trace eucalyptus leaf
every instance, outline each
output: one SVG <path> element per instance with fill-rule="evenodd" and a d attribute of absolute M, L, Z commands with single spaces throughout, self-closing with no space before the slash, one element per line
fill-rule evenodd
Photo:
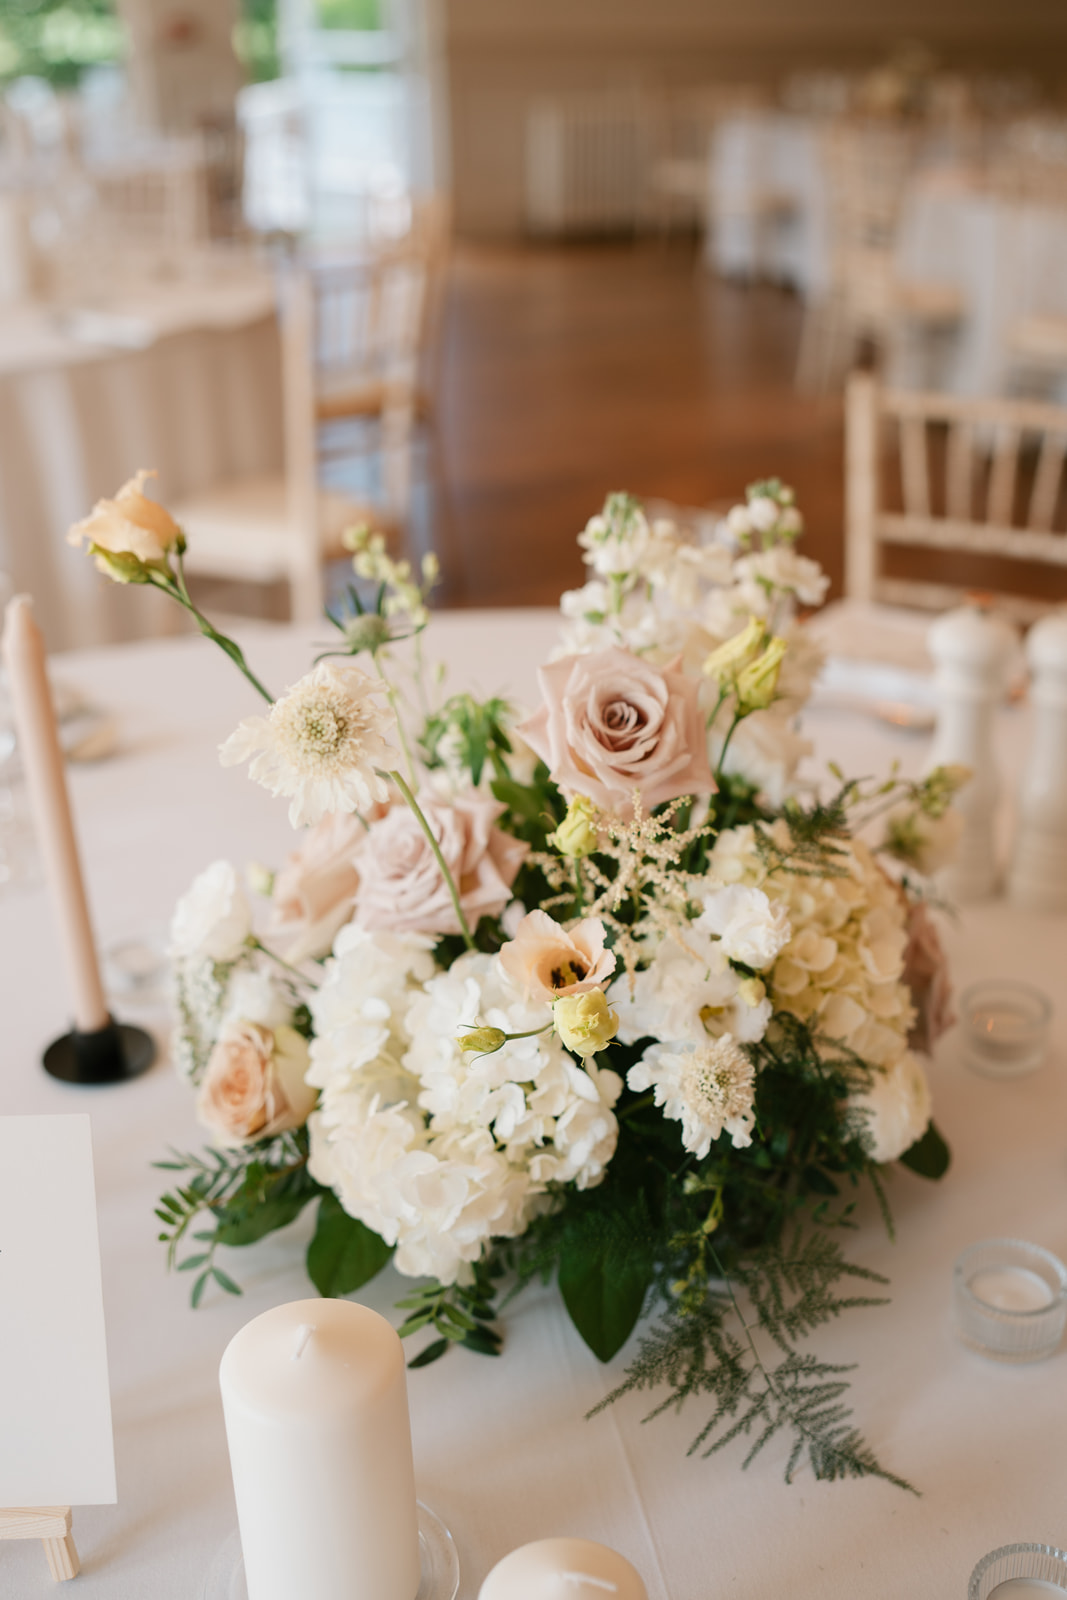
<path fill-rule="evenodd" d="M 332 1193 L 326 1193 L 320 1201 L 316 1229 L 307 1251 L 307 1271 L 314 1285 L 323 1297 L 340 1297 L 355 1291 L 375 1276 L 387 1264 L 393 1249 L 362 1223 L 348 1215 Z"/>

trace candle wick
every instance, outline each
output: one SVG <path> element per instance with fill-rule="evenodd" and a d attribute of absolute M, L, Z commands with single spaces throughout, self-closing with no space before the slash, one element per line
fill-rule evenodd
<path fill-rule="evenodd" d="M 296 1340 L 291 1357 L 293 1361 L 300 1359 L 312 1335 L 316 1330 L 314 1325 L 300 1324 L 296 1331 Z"/>
<path fill-rule="evenodd" d="M 617 1585 L 612 1581 L 579 1572 L 566 1571 L 561 1574 L 562 1581 L 567 1584 L 580 1584 L 599 1589 L 612 1594 L 618 1593 Z"/>

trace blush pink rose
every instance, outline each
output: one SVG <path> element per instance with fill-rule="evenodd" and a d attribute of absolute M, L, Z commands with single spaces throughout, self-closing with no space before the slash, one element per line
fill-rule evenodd
<path fill-rule="evenodd" d="M 925 904 L 918 902 L 910 907 L 906 929 L 907 934 L 902 981 L 909 988 L 917 1017 L 907 1038 L 910 1048 L 929 1054 L 939 1038 L 955 1023 L 948 963 L 935 922 Z"/>
<path fill-rule="evenodd" d="M 293 940 L 284 951 L 289 962 L 298 962 L 328 954 L 336 934 L 352 914 L 360 877 L 353 860 L 368 830 L 354 814 L 339 812 L 326 815 L 318 824 L 308 829 L 298 850 L 290 854 L 284 867 L 276 874 L 272 892 L 273 910 L 272 927 Z"/>
<path fill-rule="evenodd" d="M 290 1027 L 269 1028 L 260 1024 L 236 1020 L 223 1027 L 209 1060 L 199 1090 L 196 1110 L 201 1121 L 221 1143 L 230 1145 L 268 1137 L 302 1126 L 316 1102 L 316 1090 L 303 1081 L 310 1058 L 306 1041 Z"/>
<path fill-rule="evenodd" d="M 698 682 L 673 665 L 659 668 L 623 649 L 613 648 L 564 658 L 541 669 L 539 675 L 545 703 L 533 717 L 520 726 L 519 732 L 548 766 L 553 780 L 568 798 L 581 792 L 607 811 L 628 817 L 636 789 L 646 810 L 678 796 L 711 794 L 715 788 L 708 761 L 704 722 L 698 703 Z"/>
<path fill-rule="evenodd" d="M 382 820 L 372 824 L 354 858 L 360 877 L 354 921 L 366 929 L 392 932 L 457 933 L 461 931 L 445 879 L 417 818 L 405 804 L 396 804 Z M 443 801 L 426 793 L 418 800 L 457 888 L 463 912 L 473 932 L 481 916 L 499 916 L 511 898 L 511 886 L 530 846 L 493 826 L 505 807 L 481 796 Z"/>
<path fill-rule="evenodd" d="M 605 983 L 616 969 L 615 954 L 604 948 L 605 930 L 599 918 L 586 918 L 567 932 L 544 911 L 534 910 L 526 915 L 518 926 L 514 940 L 504 944 L 499 953 L 500 963 L 512 979 L 532 999 L 549 1001 L 586 992 Z"/>

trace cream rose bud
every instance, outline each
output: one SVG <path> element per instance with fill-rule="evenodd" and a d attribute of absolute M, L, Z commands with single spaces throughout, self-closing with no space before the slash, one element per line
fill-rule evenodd
<path fill-rule="evenodd" d="M 224 1027 L 210 1056 L 197 1098 L 197 1116 L 221 1143 L 231 1145 L 270 1137 L 302 1126 L 316 1103 L 317 1092 L 304 1081 L 310 1058 L 306 1041 L 289 1026 L 275 1028 L 236 1019 Z"/>
<path fill-rule="evenodd" d="M 553 780 L 567 797 L 583 793 L 603 809 L 622 816 L 631 816 L 635 790 L 646 810 L 675 797 L 712 794 L 715 787 L 708 763 L 703 715 L 698 704 L 699 682 L 673 665 L 660 668 L 619 647 L 563 658 L 539 670 L 545 704 L 518 730 L 548 765 Z"/>
<path fill-rule="evenodd" d="M 360 880 L 353 860 L 367 832 L 366 822 L 347 812 L 330 813 L 305 833 L 299 848 L 291 854 L 272 882 L 273 927 L 293 940 L 284 951 L 291 964 L 327 955 L 338 931 L 351 917 Z"/>
<path fill-rule="evenodd" d="M 595 990 L 558 999 L 553 1006 L 553 1020 L 555 1028 L 563 1044 L 576 1054 L 585 1058 L 606 1047 L 615 1036 L 619 1026 L 618 1016 L 610 1007 L 602 990 Z"/>
<path fill-rule="evenodd" d="M 577 794 L 570 802 L 566 816 L 555 831 L 547 836 L 547 842 L 564 855 L 573 858 L 582 858 L 596 851 L 600 842 L 596 823 L 599 813 L 598 809 L 586 795 Z"/>
<path fill-rule="evenodd" d="M 97 566 L 119 581 L 140 581 L 134 576 L 138 564 L 163 566 L 169 552 L 182 544 L 183 538 L 180 528 L 164 507 L 147 497 L 144 492 L 145 481 L 155 473 L 143 469 L 120 488 L 113 500 L 98 501 L 89 517 L 74 525 L 67 536 L 72 545 L 86 544 L 97 558 Z"/>

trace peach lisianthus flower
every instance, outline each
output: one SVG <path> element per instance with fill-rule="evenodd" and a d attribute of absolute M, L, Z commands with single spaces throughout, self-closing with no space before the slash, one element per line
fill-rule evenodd
<path fill-rule="evenodd" d="M 98 501 L 89 517 L 75 524 L 68 533 L 68 542 L 74 545 L 87 544 L 100 570 L 119 581 L 130 581 L 137 564 L 163 566 L 169 552 L 182 543 L 181 529 L 164 507 L 144 494 L 146 479 L 155 476 L 154 471 L 141 469 L 119 489 L 114 498 Z M 124 577 L 124 569 L 128 564 L 129 571 Z"/>
<path fill-rule="evenodd" d="M 631 814 L 634 792 L 638 791 L 646 810 L 678 796 L 711 794 L 715 788 L 708 761 L 704 724 L 698 703 L 698 683 L 673 665 L 657 667 L 626 650 L 616 647 L 564 658 L 539 670 L 545 704 L 534 716 L 520 726 L 519 732 L 549 767 L 552 779 L 568 798 L 580 792 L 607 811 L 624 816 Z"/>
<path fill-rule="evenodd" d="M 416 816 L 405 805 L 395 805 L 383 819 L 372 824 L 354 858 L 360 880 L 354 920 L 359 926 L 374 931 L 444 934 L 461 932 L 446 880 Z M 511 898 L 511 886 L 530 846 L 493 826 L 505 808 L 497 802 L 476 795 L 446 801 L 425 793 L 418 801 L 457 888 L 463 912 L 473 930 L 482 916 L 498 916 Z"/>
<path fill-rule="evenodd" d="M 270 1027 L 243 1020 L 234 1020 L 224 1026 L 209 1059 L 197 1100 L 197 1113 L 202 1123 L 224 1144 L 232 1145 L 276 1135 L 303 1125 L 314 1106 L 318 1093 L 304 1081 L 309 1061 L 308 1043 L 290 1026 Z"/>
<path fill-rule="evenodd" d="M 524 917 L 513 940 L 503 945 L 499 953 L 500 964 L 517 985 L 532 999 L 549 1001 L 586 992 L 605 983 L 615 970 L 616 956 L 604 947 L 605 929 L 599 918 L 586 918 L 568 932 L 543 910 L 534 910 Z"/>

